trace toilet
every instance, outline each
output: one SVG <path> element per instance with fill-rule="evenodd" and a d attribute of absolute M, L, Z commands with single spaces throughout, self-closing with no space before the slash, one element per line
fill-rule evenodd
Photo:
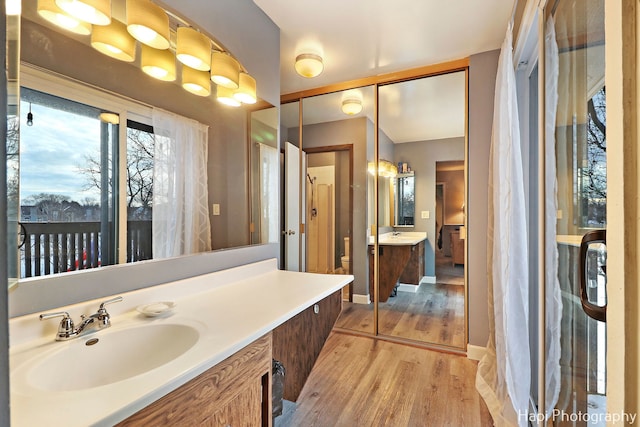
<path fill-rule="evenodd" d="M 349 237 L 344 237 L 344 243 L 345 249 L 344 251 L 345 255 L 341 257 L 341 262 L 342 268 L 347 272 L 351 271 L 350 270 L 350 257 L 349 259 L 350 246 Z"/>

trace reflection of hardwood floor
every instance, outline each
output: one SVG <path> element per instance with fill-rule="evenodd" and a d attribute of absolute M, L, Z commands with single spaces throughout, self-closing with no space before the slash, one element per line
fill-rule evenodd
<path fill-rule="evenodd" d="M 373 333 L 373 304 L 360 304 L 343 301 L 343 308 L 339 317 L 334 326 L 335 327 L 368 333 Z"/>
<path fill-rule="evenodd" d="M 380 304 L 379 311 L 379 330 L 380 334 L 395 336 L 431 343 L 452 346 L 460 348 L 464 347 L 464 286 L 441 284 L 422 284 L 417 293 L 399 291 L 396 297 L 391 298 L 385 303 Z"/>
<path fill-rule="evenodd" d="M 462 356 L 448 354 L 362 337 L 352 336 L 333 332 L 327 341 L 299 398 L 291 426 L 426 426 L 489 426 L 493 424 L 487 408 L 474 387 L 477 363 Z"/>

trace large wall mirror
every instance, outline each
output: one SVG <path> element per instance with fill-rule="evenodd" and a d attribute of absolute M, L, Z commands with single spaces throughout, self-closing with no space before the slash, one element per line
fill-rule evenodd
<path fill-rule="evenodd" d="M 379 334 L 455 348 L 464 348 L 466 344 L 466 318 L 464 264 L 464 220 L 463 213 L 465 196 L 464 174 L 466 127 L 466 73 L 461 71 L 379 86 L 379 152 L 399 170 L 391 179 L 395 182 L 396 222 L 392 232 L 388 227 L 379 227 Z M 445 183 L 446 200 L 458 205 L 454 213 L 438 196 L 439 189 Z M 454 163 L 461 166 L 456 170 L 462 177 L 462 185 L 453 185 Z M 379 201 L 385 200 L 387 189 L 379 185 Z M 453 244 L 459 256 L 451 250 Z M 442 211 L 452 215 L 440 215 Z"/>
<path fill-rule="evenodd" d="M 19 84 L 22 88 L 16 98 L 15 121 L 19 121 L 22 141 L 18 138 L 17 122 L 12 154 L 8 166 L 15 189 L 15 199 L 9 215 L 16 243 L 9 257 L 11 282 L 22 285 L 67 271 L 102 268 L 113 264 L 163 258 L 152 253 L 152 242 L 163 238 L 151 233 L 153 185 L 161 185 L 154 177 L 154 156 L 154 117 L 149 113 L 158 109 L 197 123 L 206 131 L 207 154 L 193 156 L 203 165 L 204 173 L 198 177 L 189 175 L 193 168 L 185 167 L 184 176 L 202 186 L 210 224 L 210 250 L 217 250 L 279 241 L 278 192 L 267 190 L 279 182 L 278 109 L 258 99 L 257 107 L 232 107 L 216 101 L 216 84 L 209 95 L 197 96 L 183 89 L 182 83 L 190 79 L 190 71 L 176 62 L 176 82 L 156 80 L 142 72 L 143 50 L 139 42 L 132 62 L 117 61 L 90 47 L 91 36 L 63 30 L 42 17 L 36 9 L 41 5 L 55 2 L 23 2 L 19 42 Z M 122 23 L 125 19 L 125 0 L 113 0 L 112 17 Z M 176 27 L 189 24 L 169 12 L 172 47 L 176 42 Z"/>
<path fill-rule="evenodd" d="M 305 232 L 294 242 L 300 248 L 301 270 L 320 273 L 352 273 L 355 279 L 351 287 L 343 291 L 343 310 L 335 326 L 340 329 L 460 350 L 464 349 L 467 343 L 465 262 L 466 136 L 466 70 L 438 75 L 305 97 L 294 103 L 282 105 L 283 113 L 291 104 L 292 120 L 282 118 L 283 131 L 301 152 L 296 151 L 300 172 L 297 176 L 298 189 L 286 196 L 297 209 Z M 378 105 L 377 124 L 375 111 L 376 89 Z"/>

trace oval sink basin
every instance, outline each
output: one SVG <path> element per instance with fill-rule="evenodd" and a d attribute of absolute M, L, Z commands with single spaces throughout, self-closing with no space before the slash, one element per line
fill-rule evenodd
<path fill-rule="evenodd" d="M 38 361 L 27 372 L 26 383 L 35 388 L 46 391 L 70 391 L 86 389 L 102 386 L 134 377 L 159 367 L 173 360 L 183 354 L 196 344 L 199 338 L 199 332 L 191 326 L 179 324 L 152 324 L 139 327 L 111 331 L 104 330 L 59 344 L 61 349 L 53 351 Z"/>

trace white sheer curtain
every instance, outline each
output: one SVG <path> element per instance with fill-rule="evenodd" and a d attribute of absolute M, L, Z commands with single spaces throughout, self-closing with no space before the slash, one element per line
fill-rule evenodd
<path fill-rule="evenodd" d="M 263 144 L 259 144 L 260 158 L 260 186 L 261 190 L 260 197 L 260 206 L 261 212 L 260 219 L 261 243 L 274 242 L 278 242 L 280 234 L 278 225 L 279 199 L 275 193 L 279 185 L 279 158 L 277 149 Z"/>
<path fill-rule="evenodd" d="M 556 240 L 556 230 L 558 205 L 557 197 L 556 158 L 556 140 L 555 136 L 558 101 L 559 55 L 553 16 L 547 19 L 545 35 L 545 197 L 545 331 L 546 347 L 545 351 L 546 397 L 545 402 L 546 414 L 550 417 L 558 399 L 561 382 L 560 362 L 561 350 L 560 338 L 561 334 L 562 304 L 560 286 L 558 276 L 558 250 Z"/>
<path fill-rule="evenodd" d="M 528 276 L 527 231 L 525 209 L 524 186 L 517 105 L 515 75 L 513 67 L 512 38 L 512 28 L 510 24 L 499 57 L 494 103 L 494 113 L 490 157 L 488 243 L 488 279 L 490 335 L 485 356 L 479 363 L 476 380 L 476 386 L 486 403 L 496 426 L 527 426 L 530 389 L 530 356 L 528 326 Z"/>
<path fill-rule="evenodd" d="M 159 109 L 154 109 L 152 116 L 155 137 L 153 197 L 153 218 L 152 222 L 153 236 L 153 258 L 163 258 L 211 250 L 211 237 L 208 204 L 207 165 L 208 141 L 208 127 L 197 122 Z"/>

